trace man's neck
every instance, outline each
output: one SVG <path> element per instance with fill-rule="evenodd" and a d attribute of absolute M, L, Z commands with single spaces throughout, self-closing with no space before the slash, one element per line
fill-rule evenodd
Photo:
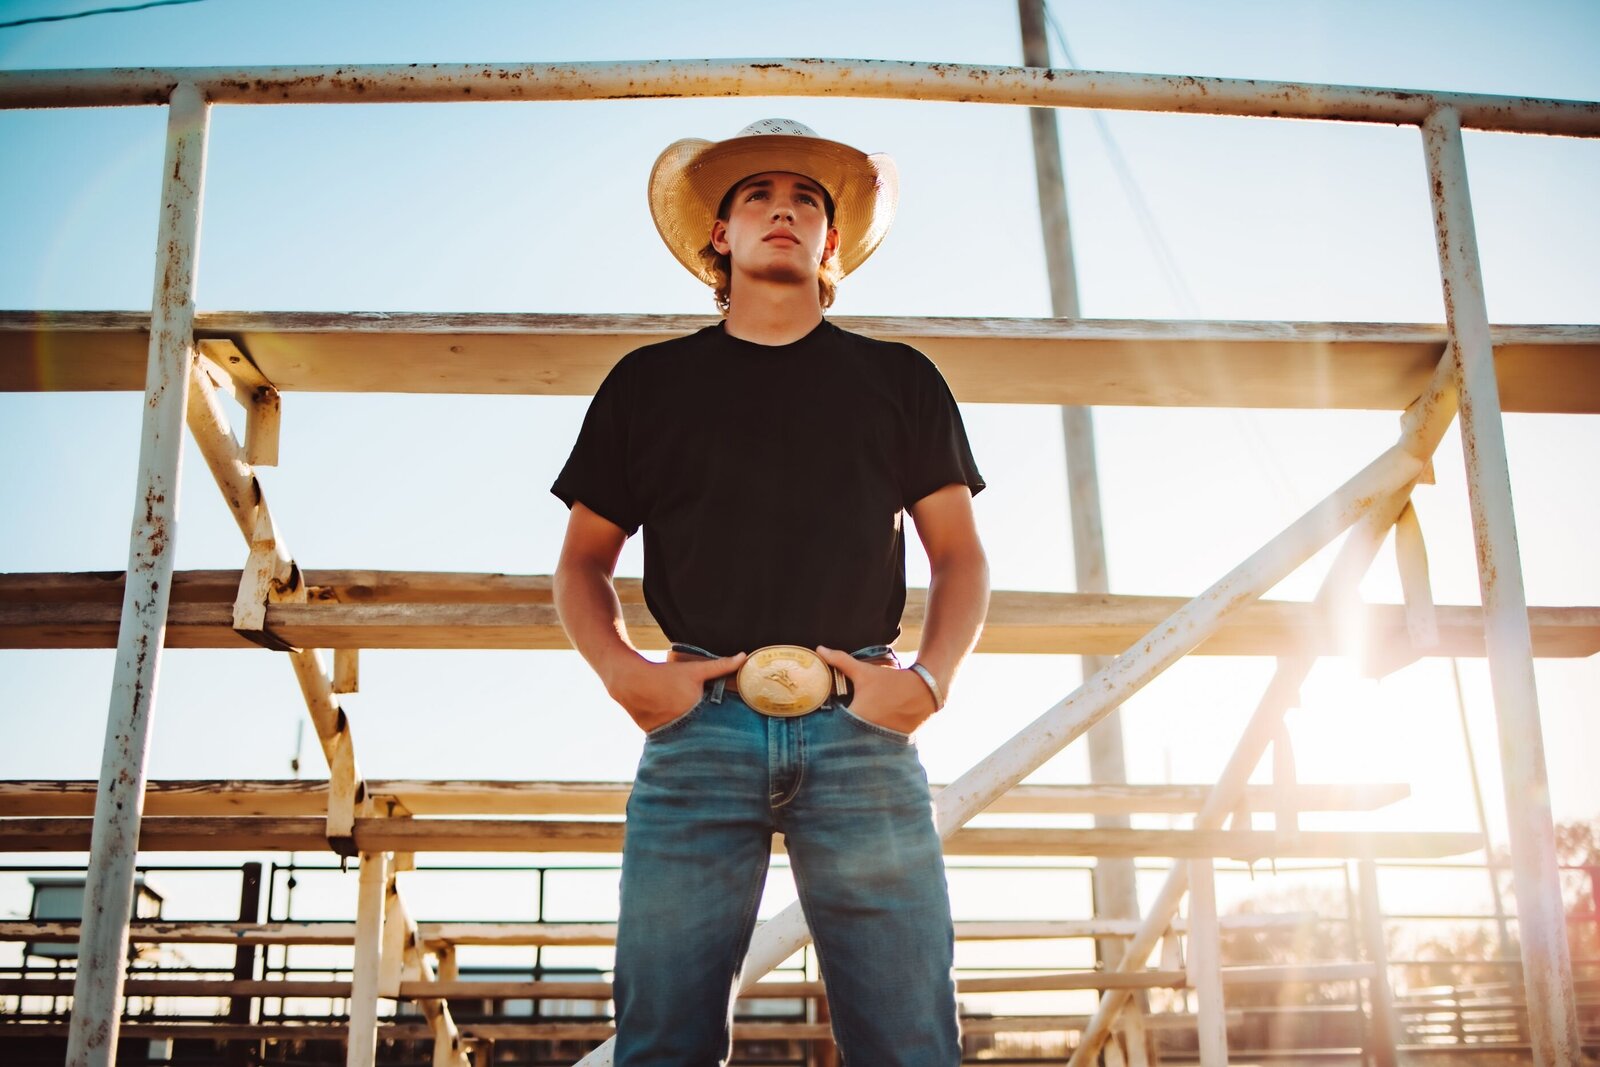
<path fill-rule="evenodd" d="M 746 284 L 738 287 L 732 295 L 724 329 L 730 336 L 753 343 L 772 346 L 789 344 L 806 336 L 823 320 L 815 284 L 802 286 L 790 285 L 779 286 Z"/>

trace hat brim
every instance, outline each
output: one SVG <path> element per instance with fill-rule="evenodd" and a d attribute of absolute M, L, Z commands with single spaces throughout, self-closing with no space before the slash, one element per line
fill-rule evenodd
<path fill-rule="evenodd" d="M 838 263 L 842 275 L 852 272 L 876 250 L 892 224 L 898 193 L 898 174 L 891 157 L 881 154 L 870 155 L 840 143 L 814 137 L 763 133 L 716 142 L 699 139 L 683 139 L 665 148 L 651 170 L 648 192 L 651 215 L 664 242 L 684 267 L 711 287 L 717 284 L 716 274 L 700 253 L 709 243 L 711 227 L 723 197 L 736 183 L 753 174 L 782 171 L 804 175 L 820 184 L 834 201 L 834 226 L 839 230 Z"/>

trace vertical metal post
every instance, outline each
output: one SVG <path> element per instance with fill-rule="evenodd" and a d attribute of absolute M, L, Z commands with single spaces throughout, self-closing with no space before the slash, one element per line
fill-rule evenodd
<path fill-rule="evenodd" d="M 1447 319 L 1458 374 L 1462 434 L 1484 612 L 1486 648 L 1497 715 L 1533 1061 L 1541 1067 L 1575 1063 L 1579 1054 L 1579 1035 L 1532 658 L 1531 643 L 1496 376 L 1470 198 L 1459 115 L 1452 108 L 1440 108 L 1422 126 Z"/>
<path fill-rule="evenodd" d="M 239 914 L 239 921 L 255 924 L 261 921 L 262 864 L 258 862 L 245 863 L 241 869 L 242 881 Z M 253 1038 L 228 1041 L 226 1049 L 226 1061 L 229 1067 L 246 1067 L 259 1061 L 261 1042 Z M 234 981 L 249 981 L 254 978 L 257 953 L 257 946 L 241 944 L 235 949 Z M 242 996 L 231 998 L 228 1017 L 231 1023 L 252 1023 L 252 1007 L 256 998 Z"/>
<path fill-rule="evenodd" d="M 1371 1050 L 1376 1067 L 1395 1067 L 1400 1034 L 1388 977 L 1387 951 L 1374 861 L 1369 858 L 1358 860 L 1358 881 L 1360 897 L 1362 930 L 1366 958 L 1374 970 L 1368 984 L 1372 1018 L 1371 1035 Z"/>
<path fill-rule="evenodd" d="M 1492 850 L 1486 811 L 1466 709 L 1458 659 L 1451 657 L 1450 663 L 1460 722 L 1478 822 L 1484 840 L 1485 862 L 1498 932 L 1497 951 L 1501 959 L 1511 959 L 1511 941 L 1508 921 Z"/>
<path fill-rule="evenodd" d="M 1346 951 L 1350 960 L 1362 959 L 1359 911 L 1359 906 L 1348 863 L 1340 865 L 1346 910 L 1344 919 Z M 1354 984 L 1352 995 L 1354 1013 L 1358 1015 L 1364 1015 L 1363 986 L 1359 982 Z M 1372 1063 L 1371 1041 L 1364 1041 L 1361 1051 L 1360 1067 L 1369 1067 Z"/>
<path fill-rule="evenodd" d="M 1036 181 L 1053 317 L 1078 319 L 1080 311 L 1056 112 L 1051 108 L 1030 108 L 1029 116 L 1036 169 Z M 1076 587 L 1079 592 L 1108 592 L 1108 578 L 1091 408 L 1067 406 L 1060 408 L 1065 450 Z M 1135 865 L 1133 859 L 1100 857 L 1092 875 L 1095 915 L 1117 918 L 1138 918 Z M 1091 782 L 1119 784 L 1127 782 L 1120 711 L 1113 711 L 1088 732 L 1087 742 Z M 1046 68 L 1051 66 L 1043 0 L 1018 0 L 1025 66 Z M 1097 953 L 1105 967 L 1117 966 L 1124 946 L 1119 939 L 1097 938 Z M 1132 825 L 1128 815 L 1095 815 L 1095 827 L 1125 829 Z M 1105 657 L 1080 657 L 1082 678 L 1090 678 L 1109 662 Z"/>
<path fill-rule="evenodd" d="M 377 1041 L 377 1009 L 380 963 L 385 921 L 385 902 L 389 854 L 361 852 L 360 857 L 357 920 L 355 938 L 347 1049 L 347 1067 L 373 1067 Z"/>
<path fill-rule="evenodd" d="M 1029 108 L 1029 117 L 1035 156 L 1037 188 L 1053 313 L 1056 317 L 1079 318 L 1080 314 L 1057 122 L 1055 108 Z M 1018 0 L 1024 64 L 1028 67 L 1051 68 L 1051 61 L 1045 30 L 1044 0 Z"/>
<path fill-rule="evenodd" d="M 193 342 L 195 276 L 209 108 L 194 84 L 177 85 L 170 99 L 140 455 L 140 469 L 108 722 L 92 832 L 80 956 L 66 1062 L 72 1067 L 108 1067 L 116 1058 L 137 842 L 143 803 L 146 758 L 173 571 L 180 468 Z"/>
<path fill-rule="evenodd" d="M 1209 856 L 1188 860 L 1189 868 L 1188 983 L 1197 993 L 1197 1039 L 1200 1067 L 1226 1067 L 1228 1060 L 1226 1017 L 1220 955 L 1220 933 L 1215 891 L 1214 862 Z"/>
<path fill-rule="evenodd" d="M 1589 879 L 1591 896 L 1591 913 L 1597 939 L 1600 940 L 1600 866 L 1589 866 L 1584 869 Z"/>
<path fill-rule="evenodd" d="M 1194 820 L 1195 829 L 1218 829 L 1241 798 L 1245 785 L 1277 731 L 1282 716 L 1297 699 L 1300 688 L 1314 664 L 1313 658 L 1280 656 L 1277 669 L 1220 776 Z M 1410 491 L 1409 486 L 1375 506 L 1345 541 L 1314 600 L 1324 610 L 1354 589 L 1372 561 Z M 1175 914 L 1188 885 L 1188 865 L 1176 862 L 1126 950 L 1124 970 L 1143 965 L 1156 941 Z M 1081 1035 L 1068 1067 L 1086 1067 L 1109 1037 L 1112 1022 L 1132 994 L 1127 990 L 1107 990 Z"/>

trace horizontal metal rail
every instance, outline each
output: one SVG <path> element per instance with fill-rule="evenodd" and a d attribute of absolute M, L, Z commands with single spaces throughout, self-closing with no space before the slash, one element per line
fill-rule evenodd
<path fill-rule="evenodd" d="M 749 58 L 492 65 L 474 64 L 349 65 L 28 70 L 0 74 L 0 108 L 92 107 L 164 104 L 178 83 L 194 83 L 209 102 L 238 104 L 448 102 L 784 96 L 873 98 L 1188 113 L 1420 125 L 1436 109 L 1449 106 L 1460 114 L 1463 125 L 1474 129 L 1590 137 L 1600 135 L 1600 102 L 1262 80 L 908 61 L 798 58 Z"/>
<path fill-rule="evenodd" d="M 135 920 L 130 923 L 130 943 L 138 945 L 173 944 L 278 945 L 352 945 L 355 938 L 355 922 L 339 920 L 271 921 L 263 923 L 197 920 Z M 590 947 L 615 945 L 617 924 L 609 921 L 592 922 L 459 920 L 418 923 L 417 939 L 430 950 L 445 946 Z M 954 923 L 954 937 L 963 942 L 1062 940 L 1135 936 L 1140 925 L 1139 919 L 962 920 Z M 78 941 L 83 925 L 75 920 L 0 920 L 0 942 L 68 943 Z M 1311 924 L 1305 913 L 1244 913 L 1220 917 L 1221 928 L 1232 931 L 1299 930 Z M 1168 927 L 1173 934 L 1188 933 L 1188 921 L 1178 916 Z M 1032 867 L 1036 870 L 1063 869 Z"/>

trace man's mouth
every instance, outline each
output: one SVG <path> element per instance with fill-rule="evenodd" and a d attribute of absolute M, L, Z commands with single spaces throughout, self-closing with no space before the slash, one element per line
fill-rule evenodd
<path fill-rule="evenodd" d="M 792 233 L 787 231 L 775 231 L 766 236 L 763 240 L 769 242 L 777 240 L 781 240 L 790 242 L 794 244 L 799 244 L 798 237 Z"/>

